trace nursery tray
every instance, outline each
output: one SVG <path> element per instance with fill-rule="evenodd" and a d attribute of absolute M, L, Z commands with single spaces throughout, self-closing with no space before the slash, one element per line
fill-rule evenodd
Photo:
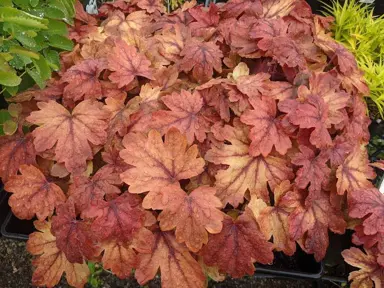
<path fill-rule="evenodd" d="M 33 224 L 33 220 L 21 220 L 14 216 L 12 212 L 13 211 L 9 211 L 4 222 L 1 227 L 1 235 L 7 238 L 21 240 L 27 240 L 29 236 L 29 234 L 35 231 L 34 225 Z"/>
<path fill-rule="evenodd" d="M 323 273 L 322 263 L 316 262 L 313 256 L 305 253 L 297 244 L 297 249 L 296 253 L 292 256 L 288 256 L 281 252 L 274 252 L 274 261 L 272 265 L 268 265 L 256 264 L 256 273 L 264 273 L 293 278 L 320 279 Z"/>
<path fill-rule="evenodd" d="M 3 189 L 3 185 L 0 181 L 0 225 L 2 225 L 9 211 L 9 207 L 7 202 L 8 198 L 8 193 Z"/>

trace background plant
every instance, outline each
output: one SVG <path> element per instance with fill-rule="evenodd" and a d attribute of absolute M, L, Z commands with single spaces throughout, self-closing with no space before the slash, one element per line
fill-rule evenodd
<path fill-rule="evenodd" d="M 60 65 L 59 52 L 63 50 L 70 50 L 74 47 L 72 41 L 68 39 L 68 33 L 67 24 L 73 24 L 73 18 L 75 13 L 74 4 L 75 0 L 5 0 L 0 2 L 0 97 L 9 97 L 32 86 L 36 83 L 40 88 L 44 88 L 46 81 L 50 78 L 53 71 L 59 71 Z M 0 110 L 0 125 L 6 129 L 1 129 L 0 133 L 13 134 L 16 128 L 17 113 L 10 111 Z"/>
<path fill-rule="evenodd" d="M 334 17 L 335 20 L 332 26 L 332 31 L 336 40 L 344 44 L 355 56 L 360 68 L 365 72 L 364 76 L 368 85 L 370 90 L 370 94 L 366 96 L 371 100 L 367 103 L 371 107 L 370 112 L 373 118 L 379 117 L 384 118 L 384 58 L 384 35 L 382 32 L 384 28 L 384 16 L 377 17 L 373 15 L 373 5 L 367 5 L 357 0 L 335 1 L 330 4 L 324 3 L 324 8 L 327 14 Z"/>

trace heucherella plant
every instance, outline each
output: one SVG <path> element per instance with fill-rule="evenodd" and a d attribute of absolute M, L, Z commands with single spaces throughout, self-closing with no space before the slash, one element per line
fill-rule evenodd
<path fill-rule="evenodd" d="M 118 277 L 127 279 L 132 273 L 142 286 L 160 273 L 163 287 L 206 287 L 207 277 L 220 281 L 228 275 L 235 278 L 253 274 L 255 262 L 266 264 L 273 263 L 273 250 L 293 255 L 298 245 L 318 261 L 324 258 L 329 243 L 328 232 L 343 234 L 347 227 L 356 230 L 352 241 L 366 249 L 352 248 L 343 252 L 345 261 L 361 269 L 350 274 L 352 287 L 370 286 L 374 282 L 379 288 L 383 281 L 384 197 L 370 182 L 376 177 L 371 164 L 382 168 L 382 162 L 370 164 L 367 155 L 368 130 L 369 120 L 363 98 L 368 89 L 353 55 L 328 34 L 332 19 L 313 15 L 305 0 L 231 1 L 206 8 L 189 1 L 173 13 L 167 13 L 161 0 L 118 1 L 101 6 L 97 18 L 86 14 L 79 4 L 70 37 L 75 43 L 74 51 L 60 54 L 61 68 L 42 90 L 30 89 L 9 99 L 20 108 L 17 134 L 0 138 L 0 175 L 10 196 L 9 203 L 14 214 L 21 219 L 37 218 L 35 225 L 37 231 L 31 234 L 27 246 L 34 259 L 33 283 L 37 286 L 56 286 L 64 272 L 70 286 L 84 287 L 93 264 L 109 270 Z"/>

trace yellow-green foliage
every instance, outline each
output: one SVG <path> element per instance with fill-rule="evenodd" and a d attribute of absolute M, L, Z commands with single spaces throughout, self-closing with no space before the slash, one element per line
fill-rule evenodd
<path fill-rule="evenodd" d="M 182 6 L 185 1 L 186 0 L 165 0 L 165 5 L 167 8 L 168 12 L 170 12 L 177 9 L 178 8 Z"/>
<path fill-rule="evenodd" d="M 365 72 L 365 78 L 371 91 L 369 96 L 376 105 L 380 114 L 381 118 L 384 118 L 384 17 L 375 17 L 373 14 L 373 7 L 359 2 L 356 0 L 347 0 L 343 3 L 335 0 L 330 4 L 324 4 L 326 14 L 333 16 L 335 20 L 333 31 L 335 39 L 345 45 L 355 55 L 360 68 Z"/>

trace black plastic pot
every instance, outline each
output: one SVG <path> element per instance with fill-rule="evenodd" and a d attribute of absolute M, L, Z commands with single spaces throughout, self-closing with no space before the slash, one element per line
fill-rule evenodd
<path fill-rule="evenodd" d="M 7 202 L 8 198 L 8 193 L 3 189 L 3 185 L 0 181 L 0 225 L 2 225 L 9 211 L 9 207 Z"/>
<path fill-rule="evenodd" d="M 21 240 L 27 240 L 29 236 L 29 234 L 35 231 L 35 229 L 33 224 L 33 220 L 21 220 L 19 219 L 13 215 L 12 211 L 9 211 L 8 215 L 7 215 L 5 220 L 1 227 L 1 232 L 2 236 L 12 239 Z"/>

